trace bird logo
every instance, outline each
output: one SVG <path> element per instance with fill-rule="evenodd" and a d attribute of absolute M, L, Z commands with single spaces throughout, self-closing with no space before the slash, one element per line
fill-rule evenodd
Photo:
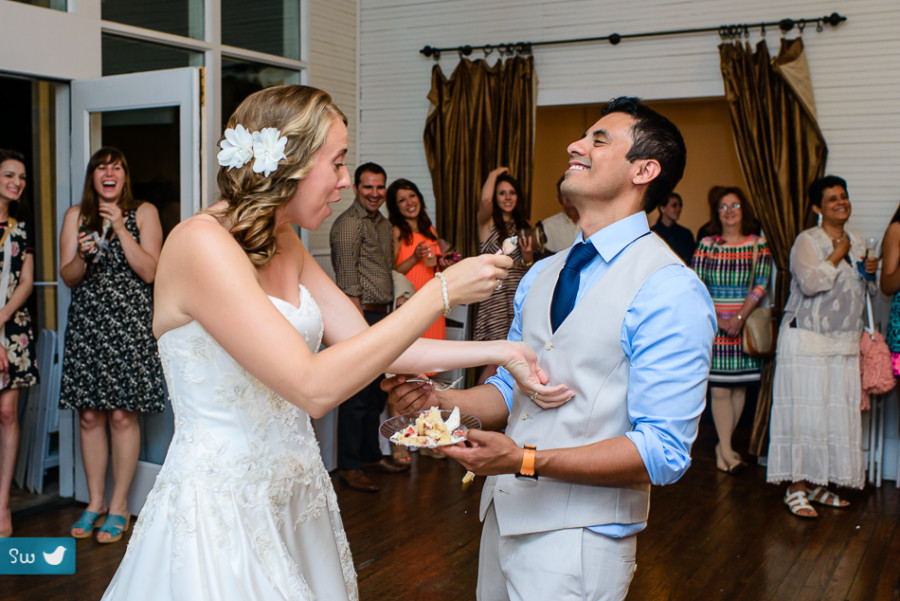
<path fill-rule="evenodd" d="M 52 566 L 57 566 L 61 564 L 63 560 L 65 554 L 66 548 L 60 544 L 52 553 L 43 552 L 43 556 L 46 563 Z"/>

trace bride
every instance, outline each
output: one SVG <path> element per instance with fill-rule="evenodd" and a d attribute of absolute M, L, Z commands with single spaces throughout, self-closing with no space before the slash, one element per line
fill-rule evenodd
<path fill-rule="evenodd" d="M 140 515 L 124 558 L 103 599 L 332 600 L 357 599 L 356 576 L 331 482 L 320 457 L 310 418 L 321 417 L 383 372 L 421 373 L 494 363 L 507 366 L 527 392 L 559 393 L 563 386 L 549 387 L 529 347 L 504 341 L 483 343 L 416 340 L 451 305 L 485 300 L 513 263 L 507 256 L 485 255 L 462 261 L 424 286 L 399 310 L 372 327 L 315 262 L 290 225 L 318 229 L 351 181 L 344 163 L 348 145 L 346 119 L 327 94 L 308 86 L 288 85 L 265 89 L 248 97 L 230 118 L 218 158 L 221 201 L 174 228 L 160 256 L 155 288 L 154 329 L 175 415 L 175 433 L 164 464 Z"/>

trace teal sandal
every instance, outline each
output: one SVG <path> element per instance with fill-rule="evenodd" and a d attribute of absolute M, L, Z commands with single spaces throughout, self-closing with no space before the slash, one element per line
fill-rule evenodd
<path fill-rule="evenodd" d="M 70 535 L 77 539 L 83 539 L 88 538 L 93 534 L 93 530 L 98 526 L 102 517 L 101 513 L 85 510 L 80 517 L 78 521 L 73 524 L 70 529 Z M 80 528 L 82 529 L 82 533 L 75 533 L 73 529 Z"/>
<path fill-rule="evenodd" d="M 131 517 L 130 515 L 124 516 L 113 514 L 109 514 L 105 522 L 98 532 L 97 543 L 113 543 L 119 541 L 122 537 L 124 533 L 128 529 Z M 105 532 L 111 535 L 109 539 L 100 539 L 98 535 Z"/>

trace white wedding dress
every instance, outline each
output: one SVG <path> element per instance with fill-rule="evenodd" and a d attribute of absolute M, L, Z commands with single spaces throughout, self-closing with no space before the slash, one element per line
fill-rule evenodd
<path fill-rule="evenodd" d="M 158 601 L 163 599 L 228 601 L 271 600 L 333 601 L 358 599 L 356 576 L 332 484 L 321 460 L 318 444 L 308 414 L 278 396 L 241 368 L 196 321 L 165 333 L 159 340 L 159 351 L 175 415 L 175 433 L 157 480 L 141 512 L 124 558 L 103 600 Z M 301 286 L 299 308 L 274 297 L 272 301 L 304 338 L 314 353 L 320 345 L 323 331 L 321 312 L 309 292 Z"/>

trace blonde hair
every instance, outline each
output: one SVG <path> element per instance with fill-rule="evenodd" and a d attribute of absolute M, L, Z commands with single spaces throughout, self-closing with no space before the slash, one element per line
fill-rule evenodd
<path fill-rule="evenodd" d="M 316 153 L 324 143 L 331 125 L 339 118 L 346 125 L 347 119 L 326 92 L 311 87 L 298 85 L 282 85 L 263 89 L 248 96 L 228 119 L 227 128 L 233 128 L 240 124 L 249 131 L 259 131 L 267 127 L 276 127 L 287 140 L 285 151 L 286 158 L 280 161 L 276 170 L 267 177 L 252 170 L 252 161 L 239 168 L 220 167 L 217 180 L 222 199 L 227 203 L 225 207 L 207 212 L 231 220 L 230 232 L 256 267 L 265 265 L 275 253 L 275 214 L 277 209 L 294 195 L 300 180 L 308 175 L 313 166 Z"/>

